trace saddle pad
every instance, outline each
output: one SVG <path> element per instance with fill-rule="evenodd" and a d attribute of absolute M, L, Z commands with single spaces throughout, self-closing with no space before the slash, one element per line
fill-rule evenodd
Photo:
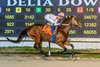
<path fill-rule="evenodd" d="M 50 35 L 52 35 L 51 27 L 47 25 L 44 25 L 43 29 L 41 30 L 44 32 Z"/>

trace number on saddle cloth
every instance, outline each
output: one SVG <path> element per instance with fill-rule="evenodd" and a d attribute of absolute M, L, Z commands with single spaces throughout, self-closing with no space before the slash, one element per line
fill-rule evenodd
<path fill-rule="evenodd" d="M 54 43 L 55 35 L 54 37 L 55 28 L 54 23 L 51 27 L 52 31 L 51 29 L 52 33 L 51 42 Z"/>

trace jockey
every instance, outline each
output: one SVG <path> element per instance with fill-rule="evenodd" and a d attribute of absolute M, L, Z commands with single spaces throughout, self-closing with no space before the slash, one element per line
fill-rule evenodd
<path fill-rule="evenodd" d="M 55 35 L 57 32 L 58 26 L 61 24 L 57 22 L 61 19 L 64 19 L 62 18 L 66 15 L 62 12 L 60 12 L 60 14 L 59 12 L 57 16 L 53 14 L 47 14 L 45 15 L 45 19 L 51 23 L 52 23 L 53 26 L 57 26 L 54 33 Z"/>

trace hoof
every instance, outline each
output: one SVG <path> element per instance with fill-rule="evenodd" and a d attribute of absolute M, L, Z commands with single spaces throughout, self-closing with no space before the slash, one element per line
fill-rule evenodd
<path fill-rule="evenodd" d="M 42 54 L 43 57 L 49 57 L 49 55 L 47 54 Z"/>
<path fill-rule="evenodd" d="M 50 56 L 45 52 L 41 54 L 44 56 L 47 57 Z"/>

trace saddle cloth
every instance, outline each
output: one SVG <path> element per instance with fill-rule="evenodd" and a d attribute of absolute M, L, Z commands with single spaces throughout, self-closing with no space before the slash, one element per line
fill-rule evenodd
<path fill-rule="evenodd" d="M 51 26 L 45 25 L 44 26 L 42 30 L 44 32 L 50 35 L 52 35 Z"/>

